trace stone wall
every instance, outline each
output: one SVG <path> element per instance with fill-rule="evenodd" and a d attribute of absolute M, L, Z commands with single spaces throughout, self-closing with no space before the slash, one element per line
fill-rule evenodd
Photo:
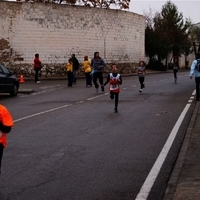
<path fill-rule="evenodd" d="M 144 59 L 145 18 L 141 15 L 125 11 L 105 9 L 92 8 L 81 6 L 73 6 L 52 4 L 4 2 L 0 1 L 0 61 L 6 64 L 12 71 L 16 71 L 18 75 L 22 74 L 25 76 L 30 77 L 34 75 L 33 66 L 33 61 L 35 53 L 39 53 L 43 64 L 42 75 L 47 77 L 56 76 L 66 76 L 65 66 L 68 59 L 74 52 L 80 63 L 83 61 L 84 55 L 88 55 L 91 60 L 95 51 L 99 51 L 102 58 L 108 63 L 106 71 L 109 71 L 109 63 L 116 62 L 120 67 L 121 74 L 135 71 L 135 64 Z M 83 73 L 80 69 L 80 74 Z"/>

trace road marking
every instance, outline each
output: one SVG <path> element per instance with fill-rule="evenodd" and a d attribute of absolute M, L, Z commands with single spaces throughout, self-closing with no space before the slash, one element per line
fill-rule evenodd
<path fill-rule="evenodd" d="M 14 120 L 14 122 L 17 122 L 30 118 L 44 114 L 57 110 L 65 108 L 70 106 L 73 104 L 70 104 L 66 105 L 58 107 L 51 109 L 41 112 L 37 113 L 24 117 Z"/>
<path fill-rule="evenodd" d="M 96 96 L 94 97 L 89 98 L 86 100 L 92 100 L 100 96 Z"/>
<path fill-rule="evenodd" d="M 89 98 L 87 100 L 89 101 L 97 98 L 103 96 L 107 95 L 109 93 L 103 93 L 103 94 Z"/>
<path fill-rule="evenodd" d="M 189 109 L 191 105 L 189 102 L 185 107 L 178 119 L 169 136 L 164 146 L 152 168 L 146 179 L 141 188 L 135 200 L 145 200 L 147 199 L 150 192 L 157 177 L 164 162 L 167 156 L 172 145 L 180 127 L 183 120 Z M 193 91 L 192 95 L 194 93 Z"/>
<path fill-rule="evenodd" d="M 14 122 L 17 122 L 30 118 L 44 114 L 55 111 L 56 110 L 62 109 L 73 105 L 73 104 L 67 104 L 69 105 L 65 105 L 51 109 L 41 112 L 37 113 L 24 117 L 14 120 Z M 86 100 L 91 100 L 99 97 L 107 95 L 109 93 L 104 93 L 102 94 L 88 99 Z M 79 104 L 84 103 L 84 101 L 83 101 L 79 101 L 74 104 Z"/>
<path fill-rule="evenodd" d="M 45 86 L 39 87 L 42 89 L 47 89 L 51 88 L 60 87 L 62 85 L 58 84 L 56 85 Z"/>
<path fill-rule="evenodd" d="M 78 101 L 80 102 L 76 102 L 76 104 L 80 104 L 84 102 L 85 101 Z"/>

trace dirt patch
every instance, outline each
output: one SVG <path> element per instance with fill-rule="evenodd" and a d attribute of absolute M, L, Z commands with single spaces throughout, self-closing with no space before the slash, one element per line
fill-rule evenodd
<path fill-rule="evenodd" d="M 6 40 L 2 38 L 1 40 L 0 38 L 0 51 L 3 50 L 4 50 L 7 49 L 5 50 L 10 49 L 10 45 L 9 41 Z"/>

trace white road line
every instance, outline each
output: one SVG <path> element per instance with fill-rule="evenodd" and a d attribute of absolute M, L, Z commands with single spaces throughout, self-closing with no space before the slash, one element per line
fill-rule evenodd
<path fill-rule="evenodd" d="M 107 95 L 109 93 L 106 93 L 93 97 L 87 99 L 88 101 L 91 100 L 95 99 L 99 97 Z"/>
<path fill-rule="evenodd" d="M 35 95 L 47 92 L 45 91 L 39 91 L 41 92 L 36 92 L 31 94 L 31 95 Z"/>
<path fill-rule="evenodd" d="M 191 105 L 192 104 L 186 104 L 185 108 L 184 109 L 178 119 L 169 136 L 163 148 L 158 157 L 151 170 L 141 188 L 135 200 L 145 200 L 147 199 L 150 192 L 157 177 L 164 162 L 166 158 L 173 143 L 179 129 L 183 120 Z"/>
<path fill-rule="evenodd" d="M 76 104 L 80 104 L 84 102 L 85 101 L 78 101 L 80 102 L 76 102 Z"/>
<path fill-rule="evenodd" d="M 194 90 L 192 94 L 193 96 L 196 95 L 196 90 Z"/>
<path fill-rule="evenodd" d="M 44 114 L 57 110 L 65 108 L 70 106 L 73 104 L 70 104 L 66 105 L 58 107 L 51 109 L 41 112 L 37 113 L 24 117 L 14 120 L 14 122 L 17 122 L 30 118 Z"/>
<path fill-rule="evenodd" d="M 40 115 L 44 114 L 57 110 L 68 107 L 72 105 L 73 105 L 73 104 L 70 104 L 62 106 L 55 108 L 51 109 L 41 112 L 37 113 L 24 117 L 14 120 L 14 122 L 17 122 L 30 118 Z M 91 100 L 99 97 L 107 95 L 109 93 L 104 93 L 102 94 L 88 99 L 86 100 Z M 75 103 L 76 104 L 80 104 L 84 102 L 85 101 L 79 101 Z"/>
<path fill-rule="evenodd" d="M 39 87 L 42 89 L 46 89 L 50 88 L 59 87 L 62 85 L 58 84 L 56 85 L 45 86 Z"/>
<path fill-rule="evenodd" d="M 88 100 L 92 100 L 98 98 L 100 96 L 95 96 L 97 97 L 93 97 L 86 99 Z"/>

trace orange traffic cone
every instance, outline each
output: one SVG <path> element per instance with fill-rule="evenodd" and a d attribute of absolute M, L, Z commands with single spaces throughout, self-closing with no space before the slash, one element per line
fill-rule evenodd
<path fill-rule="evenodd" d="M 19 83 L 24 83 L 25 82 L 23 76 L 24 75 L 21 75 L 19 81 Z"/>

